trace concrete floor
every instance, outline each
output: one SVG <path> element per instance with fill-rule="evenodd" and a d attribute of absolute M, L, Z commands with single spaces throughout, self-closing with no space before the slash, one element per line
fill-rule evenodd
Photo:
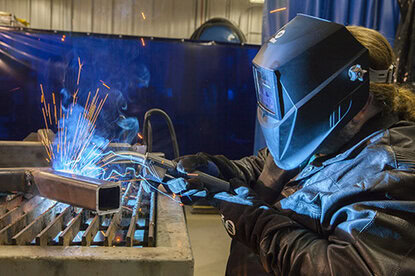
<path fill-rule="evenodd" d="M 194 276 L 201 276 L 224 275 L 231 240 L 224 228 L 219 214 L 193 214 L 189 211 L 191 207 L 185 206 L 187 219 L 187 223 L 192 249 L 195 261 L 195 265 Z"/>

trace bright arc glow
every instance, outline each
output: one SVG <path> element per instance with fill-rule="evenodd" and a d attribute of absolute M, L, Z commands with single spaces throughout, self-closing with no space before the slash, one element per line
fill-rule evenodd
<path fill-rule="evenodd" d="M 108 151 L 109 140 L 99 135 L 96 130 L 96 123 L 100 113 L 108 97 L 108 94 L 102 97 L 99 93 L 99 88 L 93 93 L 89 92 L 85 103 L 82 104 L 78 103 L 78 97 L 79 87 L 72 95 L 68 93 L 65 97 L 71 98 L 70 103 L 64 106 L 60 98 L 60 104 L 53 91 L 51 99 L 47 99 L 42 84 L 40 84 L 41 95 L 40 96 L 41 108 L 46 130 L 56 129 L 57 133 L 53 141 L 49 137 L 48 132 L 40 132 L 40 139 L 45 148 L 47 155 L 46 160 L 52 164 L 52 169 L 72 174 L 111 181 L 124 181 L 129 182 L 140 181 L 140 184 L 148 190 L 152 189 L 166 196 L 179 203 L 180 201 L 161 191 L 150 183 L 142 174 L 142 169 L 146 168 L 146 176 L 154 180 L 161 181 L 158 177 L 157 173 L 153 167 L 144 164 L 142 160 L 134 160 L 132 156 L 130 162 L 124 167 L 108 163 L 103 164 L 103 158 L 110 154 L 118 155 L 112 151 Z M 78 71 L 77 86 L 79 83 L 83 64 L 78 57 Z M 101 80 L 101 84 L 109 90 L 109 86 Z M 145 47 L 144 39 L 141 37 L 141 41 Z M 139 138 L 141 134 L 138 133 Z"/>

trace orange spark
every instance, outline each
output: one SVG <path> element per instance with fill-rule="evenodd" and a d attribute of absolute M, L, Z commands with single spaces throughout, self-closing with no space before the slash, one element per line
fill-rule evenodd
<path fill-rule="evenodd" d="M 43 85 L 41 84 L 40 83 L 41 92 L 42 96 L 41 101 L 43 98 L 43 101 L 42 101 L 46 112 L 47 110 L 46 101 L 43 89 Z"/>
<path fill-rule="evenodd" d="M 85 106 L 83 114 L 85 118 L 86 116 L 86 111 L 88 104 L 91 93 L 90 91 L 89 91 Z"/>
<path fill-rule="evenodd" d="M 100 81 L 104 87 L 105 86 L 107 89 L 111 89 L 110 88 L 104 81 L 100 80 Z"/>
<path fill-rule="evenodd" d="M 42 95 L 44 95 L 43 86 L 41 83 L 40 86 Z"/>
<path fill-rule="evenodd" d="M 141 12 L 141 14 L 144 20 L 146 20 L 146 18 L 144 12 Z"/>
<path fill-rule="evenodd" d="M 141 139 L 143 139 L 143 138 L 142 134 L 138 133 L 137 132 L 137 136 Z"/>
<path fill-rule="evenodd" d="M 279 8 L 274 10 L 271 10 L 270 13 L 274 13 L 286 10 L 288 8 L 284 7 L 283 8 Z"/>
<path fill-rule="evenodd" d="M 78 58 L 78 62 L 79 68 L 78 72 L 77 85 L 79 85 L 80 78 L 80 74 L 83 66 L 83 62 L 82 64 L 79 56 Z"/>
<path fill-rule="evenodd" d="M 50 109 L 50 105 L 48 102 L 48 106 L 47 113 L 49 118 L 50 124 L 51 125 L 52 125 L 51 114 Z"/>
<path fill-rule="evenodd" d="M 61 41 L 64 42 L 66 37 L 66 35 L 62 35 Z"/>
<path fill-rule="evenodd" d="M 194 173 L 187 173 L 188 176 L 198 176 L 198 174 Z"/>
<path fill-rule="evenodd" d="M 47 128 L 48 130 L 48 126 L 46 117 L 44 108 L 42 106 L 42 111 L 45 123 L 46 130 Z"/>
<path fill-rule="evenodd" d="M 143 47 L 145 47 L 145 43 L 144 38 L 141 38 L 141 42 Z"/>
<path fill-rule="evenodd" d="M 56 126 L 58 124 L 57 113 L 57 109 L 55 104 L 54 106 L 54 112 L 55 122 Z"/>
<path fill-rule="evenodd" d="M 77 95 L 79 91 L 79 87 L 74 94 L 73 97 L 73 105 L 75 105 L 77 100 Z"/>

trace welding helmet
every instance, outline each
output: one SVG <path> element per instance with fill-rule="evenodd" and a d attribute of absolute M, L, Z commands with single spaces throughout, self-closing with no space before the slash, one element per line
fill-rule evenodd
<path fill-rule="evenodd" d="M 277 166 L 286 170 L 298 167 L 310 158 L 316 151 L 320 145 L 334 134 L 336 129 L 341 129 L 361 110 L 367 101 L 369 93 L 369 59 L 368 50 L 356 40 L 348 30 L 342 25 L 305 15 L 298 15 L 283 27 L 263 45 L 253 61 L 253 68 L 257 97 L 257 116 L 270 152 Z"/>

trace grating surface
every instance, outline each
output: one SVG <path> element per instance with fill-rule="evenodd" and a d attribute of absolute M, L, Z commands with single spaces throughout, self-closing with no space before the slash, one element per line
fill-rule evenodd
<path fill-rule="evenodd" d="M 90 211 L 78 208 L 62 203 L 36 196 L 13 194 L 0 196 L 0 245 L 66 246 L 99 246 L 132 247 L 151 247 L 155 245 L 155 223 L 156 193 L 146 193 L 136 181 L 123 184 L 122 211 L 115 214 L 99 216 Z"/>

